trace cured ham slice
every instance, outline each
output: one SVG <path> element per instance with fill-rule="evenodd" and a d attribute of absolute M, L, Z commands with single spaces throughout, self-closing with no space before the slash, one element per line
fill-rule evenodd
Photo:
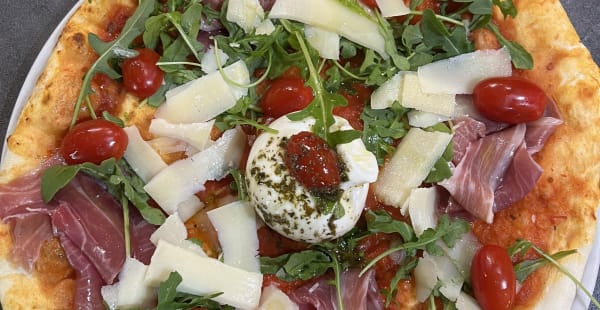
<path fill-rule="evenodd" d="M 13 227 L 14 244 L 12 257 L 18 265 L 30 270 L 37 258 L 40 247 L 44 241 L 54 236 L 59 237 L 68 259 L 76 273 L 78 283 L 76 299 L 83 305 L 102 305 L 100 291 L 102 285 L 112 283 L 122 267 L 125 257 L 123 219 L 121 206 L 107 191 L 103 186 L 90 177 L 80 174 L 64 188 L 60 190 L 48 205 L 41 200 L 40 185 L 40 171 L 17 178 L 8 184 L 0 185 L 0 217 L 5 222 L 9 222 Z M 149 240 L 156 227 L 145 222 L 134 207 L 130 209 L 130 222 L 131 252 L 134 257 L 148 264 L 155 247 Z M 95 309 L 81 307 L 75 309 Z"/>
<path fill-rule="evenodd" d="M 60 238 L 61 243 L 69 261 L 76 274 L 76 289 L 74 301 L 74 309 L 79 310 L 100 310 L 104 309 L 103 299 L 101 293 L 101 288 L 103 284 L 102 278 L 96 269 L 90 261 L 76 245 L 67 237 L 63 235 Z"/>
<path fill-rule="evenodd" d="M 512 161 L 502 181 L 495 192 L 493 212 L 497 212 L 517 202 L 532 190 L 543 171 L 542 167 L 538 165 L 529 153 L 526 143 L 522 143 L 516 151 Z"/>
<path fill-rule="evenodd" d="M 478 218 L 490 223 L 493 221 L 494 194 L 512 160 L 513 155 L 516 149 L 524 140 L 526 127 L 523 123 L 482 138 L 471 144 L 467 153 L 455 169 L 452 177 L 440 183 L 465 209 Z"/>
<path fill-rule="evenodd" d="M 371 270 L 359 278 L 360 269 L 350 269 L 341 273 L 342 293 L 342 301 L 345 309 L 366 310 L 375 310 L 384 309 L 383 303 L 375 279 L 375 272 Z M 330 284 L 331 278 L 322 278 L 315 282 L 309 283 L 297 289 L 290 294 L 290 298 L 299 305 L 300 309 L 311 309 L 338 310 L 337 294 L 335 286 Z"/>
<path fill-rule="evenodd" d="M 48 215 L 37 213 L 30 213 L 19 218 L 13 218 L 9 220 L 13 239 L 13 247 L 11 248 L 10 259 L 14 264 L 21 267 L 26 271 L 31 272 L 35 262 L 40 252 L 41 247 L 45 241 L 53 237 L 51 224 Z"/>

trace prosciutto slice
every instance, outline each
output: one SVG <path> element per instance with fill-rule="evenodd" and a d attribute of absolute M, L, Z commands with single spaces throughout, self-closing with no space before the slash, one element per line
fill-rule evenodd
<path fill-rule="evenodd" d="M 533 189 L 543 170 L 535 161 L 531 156 L 524 141 L 516 151 L 512 161 L 506 173 L 504 178 L 494 193 L 494 206 L 493 211 L 497 212 L 510 206 L 518 201 Z"/>
<path fill-rule="evenodd" d="M 364 310 L 378 310 L 383 309 L 383 301 L 380 296 L 375 279 L 373 270 L 369 271 L 361 277 L 359 277 L 360 269 L 351 269 L 341 273 L 342 293 L 342 302 L 345 309 Z M 305 285 L 297 289 L 290 294 L 290 298 L 299 305 L 300 309 L 338 310 L 337 290 L 331 283 L 331 277 L 326 277 Z"/>
<path fill-rule="evenodd" d="M 46 204 L 41 200 L 40 171 L 13 180 L 9 184 L 0 185 L 0 218 L 12 225 L 14 244 L 11 257 L 17 264 L 27 269 L 31 269 L 39 254 L 40 247 L 47 238 L 58 236 L 69 261 L 76 272 L 77 283 L 76 300 L 76 309 L 103 309 L 100 289 L 102 285 L 113 283 L 125 260 L 123 219 L 121 206 L 106 190 L 103 186 L 90 177 L 80 174 L 64 188 L 59 191 L 51 203 Z M 147 264 L 155 248 L 150 241 L 150 235 L 155 231 L 156 227 L 144 221 L 135 208 L 130 209 L 130 223 L 131 249 L 133 257 Z"/>
<path fill-rule="evenodd" d="M 460 204 L 473 215 L 489 223 L 493 221 L 494 194 L 512 160 L 513 155 L 517 147 L 523 143 L 526 127 L 523 123 L 510 128 L 487 136 L 471 144 L 467 153 L 455 169 L 452 177 L 440 183 L 453 197 Z"/>
<path fill-rule="evenodd" d="M 82 176 L 71 181 L 67 190 L 61 190 L 54 199 L 59 203 L 52 213 L 52 224 L 59 232 L 69 238 L 89 259 L 99 272 L 106 283 L 111 284 L 121 269 L 125 259 L 123 224 L 122 212 L 117 202 L 94 180 L 86 176 Z"/>
<path fill-rule="evenodd" d="M 40 252 L 41 247 L 45 241 L 53 237 L 52 228 L 49 216 L 41 213 L 30 213 L 18 218 L 13 218 L 7 221 L 10 223 L 13 241 L 13 246 L 9 257 L 12 262 L 26 271 L 31 273 L 35 262 Z"/>
<path fill-rule="evenodd" d="M 74 304 L 74 309 L 79 310 L 100 310 L 104 309 L 103 299 L 101 293 L 101 288 L 103 284 L 102 278 L 96 269 L 87 257 L 69 238 L 62 234 L 60 237 L 61 244 L 71 265 L 74 269 L 76 274 L 76 290 Z"/>

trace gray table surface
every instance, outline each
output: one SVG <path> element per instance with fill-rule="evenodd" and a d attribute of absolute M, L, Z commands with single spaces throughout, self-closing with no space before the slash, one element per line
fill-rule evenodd
<path fill-rule="evenodd" d="M 0 70 L 0 137 L 4 137 L 10 115 L 22 84 L 34 60 L 48 37 L 63 17 L 76 2 L 75 0 L 21 0 L 19 1 L 2 1 L 3 13 L 0 22 L 0 28 L 2 32 L 0 43 L 0 59 L 3 64 Z M 600 2 L 596 0 L 563 0 L 563 3 L 583 42 L 591 51 L 596 63 L 600 63 Z M 600 295 L 600 281 L 597 282 L 594 293 L 597 299 Z M 0 149 L 4 143 L 3 139 L 0 143 Z M 596 309 L 594 306 L 589 309 Z"/>

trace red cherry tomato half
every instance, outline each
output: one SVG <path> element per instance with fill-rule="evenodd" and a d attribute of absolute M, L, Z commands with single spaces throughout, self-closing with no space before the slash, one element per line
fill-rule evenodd
<path fill-rule="evenodd" d="M 372 9 L 374 9 L 378 7 L 376 0 L 361 0 L 362 3 L 368 7 Z"/>
<path fill-rule="evenodd" d="M 125 59 L 122 64 L 122 71 L 124 87 L 138 97 L 143 99 L 152 96 L 160 87 L 163 81 L 164 73 L 156 64 L 160 60 L 160 55 L 151 49 L 145 48 L 137 49 L 139 55 L 132 58 Z"/>
<path fill-rule="evenodd" d="M 113 157 L 119 159 L 123 156 L 128 144 L 128 136 L 122 128 L 115 124 L 109 121 L 101 119 L 90 120 L 79 123 L 72 128 L 64 137 L 61 145 L 60 152 L 62 156 L 68 164 L 77 164 L 85 162 L 90 162 L 98 164 L 107 159 Z"/>
<path fill-rule="evenodd" d="M 513 124 L 533 121 L 539 119 L 543 115 L 548 98 L 542 89 L 535 84 L 525 79 L 517 77 L 500 77 L 483 80 L 476 85 L 473 92 L 473 97 L 474 105 L 482 115 L 491 120 Z"/>
<path fill-rule="evenodd" d="M 292 175 L 302 184 L 312 191 L 322 193 L 329 193 L 336 189 L 341 182 L 341 178 L 338 159 L 335 151 L 329 147 L 325 141 L 311 132 L 304 131 L 294 135 L 288 140 L 286 147 L 285 162 Z"/>
<path fill-rule="evenodd" d="M 277 118 L 286 114 L 300 110 L 301 110 L 310 104 L 314 97 L 312 89 L 308 86 L 305 85 L 305 81 L 299 78 L 283 76 L 273 80 L 260 101 L 260 106 L 264 114 L 269 117 Z"/>
<path fill-rule="evenodd" d="M 471 283 L 475 297 L 483 310 L 499 310 L 510 309 L 515 299 L 516 293 L 516 277 L 511 260 L 506 250 L 500 246 L 492 245 L 484 245 L 473 257 L 471 268 Z"/>

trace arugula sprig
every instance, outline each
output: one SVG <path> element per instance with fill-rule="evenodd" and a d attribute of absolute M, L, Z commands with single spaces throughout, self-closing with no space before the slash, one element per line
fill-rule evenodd
<path fill-rule="evenodd" d="M 223 294 L 221 293 L 216 293 L 205 296 L 199 296 L 191 294 L 179 292 L 176 291 L 177 286 L 182 282 L 182 276 L 177 272 L 171 272 L 169 276 L 165 281 L 161 282 L 158 291 L 158 299 L 157 310 L 162 310 L 181 309 L 181 310 L 202 308 L 208 310 L 232 310 L 236 308 L 226 305 L 222 305 L 211 299 Z"/>
<path fill-rule="evenodd" d="M 144 183 L 135 173 L 123 159 L 118 160 L 111 158 L 104 161 L 99 165 L 91 163 L 85 163 L 67 166 L 54 166 L 47 169 L 43 172 L 41 179 L 41 191 L 44 202 L 49 203 L 57 192 L 64 187 L 80 172 L 88 174 L 104 184 L 111 195 L 112 195 L 120 201 L 128 201 L 135 206 L 146 221 L 154 225 L 159 225 L 163 223 L 165 219 L 164 215 L 159 209 L 151 207 L 148 203 L 149 197 L 143 188 Z"/>
<path fill-rule="evenodd" d="M 114 60 L 124 58 L 137 56 L 137 52 L 129 48 L 135 38 L 142 34 L 144 30 L 144 24 L 149 15 L 154 11 L 154 0 L 141 0 L 137 9 L 133 15 L 128 19 L 118 38 L 110 42 L 104 42 L 96 35 L 91 32 L 88 36 L 88 41 L 90 45 L 99 56 L 97 60 L 92 65 L 83 78 L 82 86 L 74 107 L 74 112 L 70 124 L 70 129 L 76 124 L 83 102 L 89 100 L 88 96 L 93 93 L 91 86 L 91 82 L 94 76 L 98 73 L 103 73 L 113 79 L 122 77 L 111 65 Z"/>
<path fill-rule="evenodd" d="M 598 308 L 600 308 L 600 303 L 582 283 L 569 271 L 561 264 L 557 260 L 570 255 L 577 253 L 577 250 L 570 250 L 562 251 L 552 254 L 547 253 L 529 241 L 523 240 L 517 240 L 508 250 L 509 255 L 512 256 L 521 257 L 531 250 L 532 250 L 542 257 L 534 260 L 526 260 L 519 263 L 514 266 L 514 267 L 518 282 L 522 282 L 533 272 L 539 268 L 544 266 L 550 264 L 557 268 L 562 273 L 568 277 L 575 285 L 583 291 Z"/>
<path fill-rule="evenodd" d="M 410 240 L 405 240 L 405 242 L 397 246 L 391 248 L 379 255 L 368 263 L 361 272 L 361 276 L 383 258 L 397 251 L 405 251 L 408 256 L 415 256 L 417 250 L 422 250 L 428 252 L 429 254 L 438 256 L 443 254 L 443 250 L 435 243 L 439 240 L 442 240 L 447 246 L 451 248 L 461 236 L 469 231 L 470 227 L 469 223 L 461 219 L 451 220 L 446 214 L 440 217 L 437 227 L 435 229 L 431 228 L 428 229 L 423 232 L 420 237 L 416 237 Z"/>

